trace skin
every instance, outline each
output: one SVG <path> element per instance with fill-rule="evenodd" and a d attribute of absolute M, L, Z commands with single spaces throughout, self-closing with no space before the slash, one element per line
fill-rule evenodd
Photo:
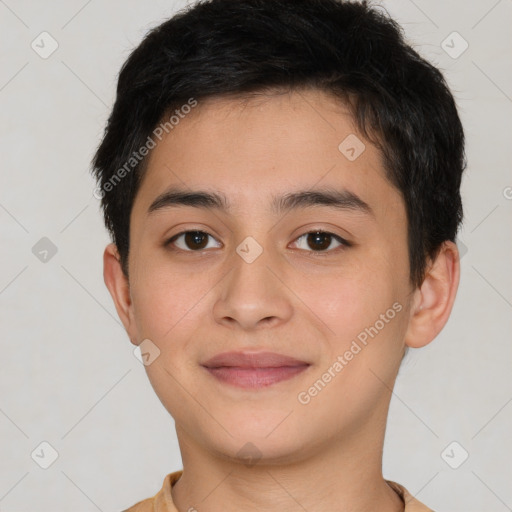
<path fill-rule="evenodd" d="M 401 193 L 386 179 L 380 152 L 359 134 L 367 149 L 351 162 L 337 148 L 342 140 L 357 132 L 350 114 L 340 101 L 323 92 L 314 89 L 247 98 L 216 98 L 202 102 L 151 151 L 146 173 L 131 212 L 129 280 L 123 275 L 115 245 L 109 243 L 104 252 L 104 279 L 133 345 L 150 338 L 161 354 L 145 369 L 156 394 L 174 419 L 185 472 L 171 490 L 178 510 L 226 511 L 366 511 L 397 512 L 405 509 L 401 500 L 382 476 L 382 450 L 390 397 L 405 347 L 422 347 L 433 340 L 449 318 L 459 281 L 459 260 L 456 245 L 445 241 L 435 261 L 430 262 L 422 287 L 415 289 L 410 285 L 405 210 Z M 248 349 L 273 351 L 312 363 L 308 369 L 292 379 L 256 391 L 239 389 L 219 382 L 199 365 L 219 352 Z M 268 207 L 272 196 L 324 186 L 352 191 L 370 206 L 374 214 L 316 206 L 274 215 Z M 224 193 L 232 204 L 232 212 L 186 206 L 170 207 L 146 214 L 151 202 L 171 185 Z M 323 375 L 366 327 L 372 326 L 396 302 L 403 307 L 307 405 L 296 398 Z M 328 250 L 320 253 L 305 234 L 314 229 L 330 232 L 351 242 L 351 247 L 327 239 Z M 210 234 L 199 252 L 182 237 L 174 242 L 174 252 L 164 241 L 185 230 L 201 230 Z M 264 249 L 261 255 L 250 264 L 240 257 L 235 248 L 249 235 Z M 244 458 L 249 441 L 255 446 L 260 459 L 250 465 Z"/>

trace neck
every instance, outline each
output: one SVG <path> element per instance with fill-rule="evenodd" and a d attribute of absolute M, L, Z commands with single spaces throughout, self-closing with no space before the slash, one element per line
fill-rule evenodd
<path fill-rule="evenodd" d="M 297 455 L 294 460 L 261 459 L 252 465 L 245 465 L 242 461 L 214 455 L 198 446 L 177 423 L 176 428 L 183 461 L 183 474 L 172 489 L 173 500 L 180 512 L 193 511 L 224 512 L 228 509 L 243 512 L 264 510 L 270 512 L 294 512 L 299 511 L 318 512 L 327 510 L 341 512 L 404 512 L 404 504 L 399 496 L 391 489 L 382 476 L 382 451 L 385 423 L 378 423 L 380 436 L 375 434 L 376 423 L 368 422 L 366 430 L 361 428 L 351 434 L 344 433 L 340 438 L 324 440 Z"/>

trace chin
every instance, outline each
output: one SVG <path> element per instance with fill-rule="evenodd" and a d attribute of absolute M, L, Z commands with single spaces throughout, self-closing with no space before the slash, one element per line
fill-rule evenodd
<path fill-rule="evenodd" d="M 297 425 L 289 424 L 286 429 L 284 424 L 292 418 L 291 414 L 289 419 L 283 420 L 286 416 L 281 413 L 278 418 L 271 415 L 264 419 L 260 417 L 257 422 L 251 422 L 247 417 L 235 423 L 224 424 L 226 428 L 233 436 L 225 435 L 210 439 L 211 448 L 220 456 L 231 461 L 236 461 L 248 466 L 257 464 L 262 465 L 276 465 L 290 462 L 295 462 L 303 458 L 306 451 L 307 441 L 303 436 L 307 433 Z"/>
<path fill-rule="evenodd" d="M 257 439 L 247 438 L 245 440 L 233 441 L 227 446 L 223 445 L 214 447 L 219 456 L 233 463 L 238 463 L 247 467 L 260 466 L 274 466 L 297 462 L 304 457 L 301 447 L 304 443 L 291 443 L 289 441 L 284 445 L 281 439 L 271 442 L 268 439 L 262 438 Z"/>

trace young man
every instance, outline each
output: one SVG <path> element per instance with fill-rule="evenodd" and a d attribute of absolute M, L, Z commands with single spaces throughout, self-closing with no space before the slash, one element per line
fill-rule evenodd
<path fill-rule="evenodd" d="M 132 343 L 140 346 L 147 374 L 157 395 L 174 419 L 184 468 L 167 475 L 158 494 L 127 509 L 131 511 L 301 511 L 416 512 L 429 510 L 402 486 L 382 478 L 382 452 L 389 401 L 400 363 L 409 347 L 418 348 L 430 343 L 445 325 L 453 304 L 459 280 L 459 255 L 454 240 L 463 214 L 459 189 L 464 163 L 463 132 L 454 101 L 440 73 L 406 44 L 396 23 L 368 4 L 324 0 L 212 0 L 196 4 L 152 30 L 124 64 L 119 77 L 116 102 L 93 164 L 106 223 L 113 239 L 104 252 L 104 279 Z"/>

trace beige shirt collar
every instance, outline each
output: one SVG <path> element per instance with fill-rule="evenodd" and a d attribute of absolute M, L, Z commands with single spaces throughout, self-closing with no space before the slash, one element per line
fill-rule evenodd
<path fill-rule="evenodd" d="M 162 487 L 155 496 L 139 502 L 123 512 L 179 512 L 172 499 L 171 488 L 181 476 L 183 469 L 169 474 L 164 479 Z M 397 483 L 392 481 L 386 480 L 393 490 L 401 497 L 405 504 L 405 512 L 435 512 L 414 498 L 404 487 Z"/>

